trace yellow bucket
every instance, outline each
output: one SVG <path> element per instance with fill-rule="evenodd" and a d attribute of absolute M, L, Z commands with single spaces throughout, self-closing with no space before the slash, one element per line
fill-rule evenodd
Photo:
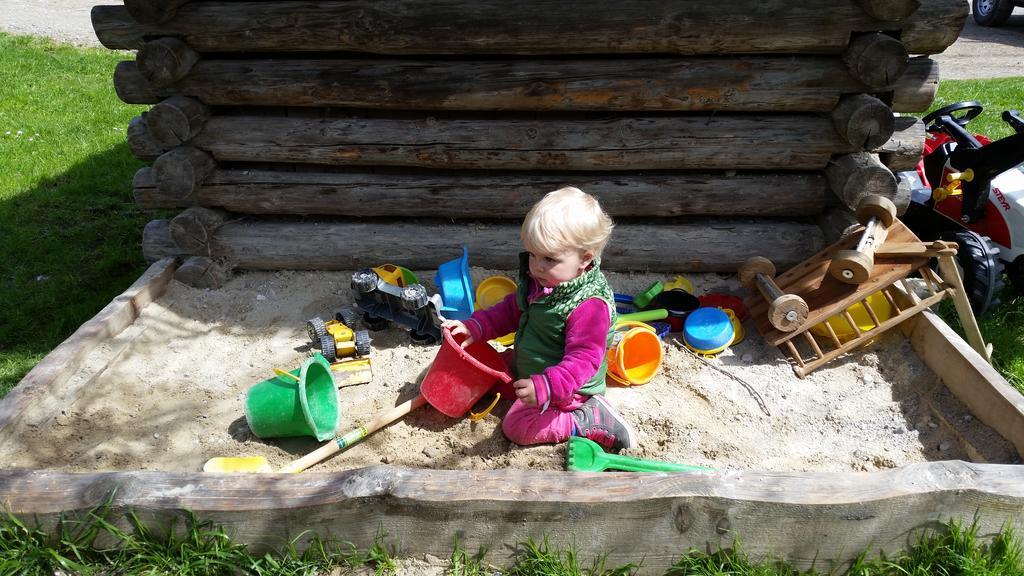
<path fill-rule="evenodd" d="M 515 292 L 517 287 L 516 282 L 508 278 L 501 276 L 491 276 L 484 279 L 478 284 L 475 295 L 476 297 L 475 309 L 484 309 L 489 308 L 502 301 L 507 295 Z"/>
<path fill-rule="evenodd" d="M 491 276 L 484 279 L 478 284 L 475 294 L 476 298 L 475 309 L 478 310 L 489 308 L 501 302 L 507 295 L 515 292 L 517 288 L 516 282 L 504 276 Z M 515 333 L 513 332 L 493 340 L 506 347 L 510 347 L 514 343 Z"/>
<path fill-rule="evenodd" d="M 650 381 L 657 373 L 662 363 L 664 353 L 661 341 L 652 327 L 641 322 L 627 321 L 618 324 L 612 345 L 607 353 L 608 369 L 607 376 L 615 382 L 625 385 L 641 385 Z"/>
<path fill-rule="evenodd" d="M 880 291 L 867 297 L 867 302 L 878 318 L 879 322 L 883 322 L 891 317 L 892 313 L 891 305 L 888 300 Z M 841 314 L 829 317 L 827 322 L 842 343 L 856 337 L 856 333 Z M 865 332 L 875 328 L 875 324 L 861 302 L 857 302 L 848 309 L 859 330 Z M 830 336 L 824 322 L 811 327 L 811 333 L 826 338 Z"/>

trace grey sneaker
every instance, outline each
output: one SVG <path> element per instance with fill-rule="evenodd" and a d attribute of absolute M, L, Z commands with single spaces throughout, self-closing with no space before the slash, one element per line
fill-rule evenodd
<path fill-rule="evenodd" d="M 625 448 L 633 448 L 636 444 L 636 433 L 621 416 L 608 404 L 606 399 L 600 395 L 593 395 L 583 405 L 572 412 L 575 424 L 575 435 L 584 437 L 598 443 L 606 449 L 617 450 Z"/>

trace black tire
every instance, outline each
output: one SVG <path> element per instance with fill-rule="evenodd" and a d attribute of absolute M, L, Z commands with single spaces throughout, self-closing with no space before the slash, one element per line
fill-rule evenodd
<path fill-rule="evenodd" d="M 423 345 L 433 345 L 438 343 L 438 338 L 432 334 L 428 333 L 421 334 L 411 329 L 409 332 L 410 339 L 416 344 Z"/>
<path fill-rule="evenodd" d="M 351 329 L 354 329 L 359 317 L 356 312 L 349 308 L 345 308 L 335 314 L 335 319 Z"/>
<path fill-rule="evenodd" d="M 315 317 L 306 322 L 306 328 L 307 334 L 310 340 L 314 345 L 318 345 L 321 339 L 327 332 L 325 322 L 319 317 Z"/>
<path fill-rule="evenodd" d="M 376 289 L 378 282 L 378 276 L 372 269 L 363 269 L 353 273 L 351 281 L 351 287 L 359 293 L 366 293 L 371 292 Z"/>
<path fill-rule="evenodd" d="M 427 303 L 429 298 L 425 287 L 419 284 L 413 284 L 402 289 L 401 296 L 401 300 L 403 308 L 410 311 L 418 310 L 424 307 Z"/>
<path fill-rule="evenodd" d="M 1012 14 L 1015 4 L 1013 0 L 974 0 L 972 9 L 974 21 L 981 26 L 999 26 L 1005 23 L 1009 19 Z"/>
<path fill-rule="evenodd" d="M 368 330 L 359 330 L 354 333 L 355 350 L 358 356 L 366 356 L 370 354 L 371 350 L 371 339 Z"/>
<path fill-rule="evenodd" d="M 946 239 L 954 241 L 959 245 L 957 256 L 958 263 L 963 272 L 963 280 L 964 288 L 976 317 L 980 317 L 990 308 L 999 303 L 996 297 L 1002 287 L 1002 276 L 1003 266 L 999 259 L 999 250 L 988 237 L 969 231 L 959 231 L 948 235 Z"/>
<path fill-rule="evenodd" d="M 334 362 L 337 358 L 337 353 L 336 344 L 333 335 L 327 334 L 320 339 L 320 345 L 321 353 L 328 362 Z"/>
<path fill-rule="evenodd" d="M 1024 294 L 1024 256 L 1020 256 L 1006 268 L 1007 275 L 1014 290 L 1019 294 Z"/>
<path fill-rule="evenodd" d="M 389 322 L 386 318 L 374 317 L 369 315 L 369 313 L 364 313 L 363 318 L 363 322 L 367 329 L 371 331 L 379 331 L 388 328 Z"/>

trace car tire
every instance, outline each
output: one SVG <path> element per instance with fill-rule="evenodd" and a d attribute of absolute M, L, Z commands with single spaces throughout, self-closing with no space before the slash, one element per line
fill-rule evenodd
<path fill-rule="evenodd" d="M 401 302 L 404 309 L 408 311 L 415 311 L 421 309 L 427 304 L 429 297 L 424 286 L 417 284 L 413 284 L 402 289 L 401 296 Z"/>
<path fill-rule="evenodd" d="M 377 288 L 379 277 L 372 269 L 362 269 L 354 273 L 351 280 L 351 287 L 358 293 L 365 294 L 373 291 Z"/>
<path fill-rule="evenodd" d="M 957 260 L 962 272 L 964 289 L 976 317 L 980 317 L 990 308 L 998 304 L 997 296 L 1002 287 L 1003 264 L 999 259 L 999 250 L 988 237 L 969 231 L 960 231 L 949 235 L 946 239 L 954 241 L 959 245 Z"/>
<path fill-rule="evenodd" d="M 1015 6 L 1014 0 L 974 0 L 972 9 L 974 21 L 981 26 L 999 26 L 1003 24 L 1010 18 Z"/>

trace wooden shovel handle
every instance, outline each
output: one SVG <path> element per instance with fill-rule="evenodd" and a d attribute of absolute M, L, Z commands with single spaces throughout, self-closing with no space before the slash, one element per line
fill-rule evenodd
<path fill-rule="evenodd" d="M 401 418 L 426 403 L 426 399 L 419 393 L 416 397 L 380 413 L 368 423 L 353 429 L 342 436 L 338 436 L 316 450 L 289 464 L 280 469 L 279 472 L 286 473 L 295 473 L 300 472 L 324 460 L 343 449 L 356 444 L 367 436 Z"/>

